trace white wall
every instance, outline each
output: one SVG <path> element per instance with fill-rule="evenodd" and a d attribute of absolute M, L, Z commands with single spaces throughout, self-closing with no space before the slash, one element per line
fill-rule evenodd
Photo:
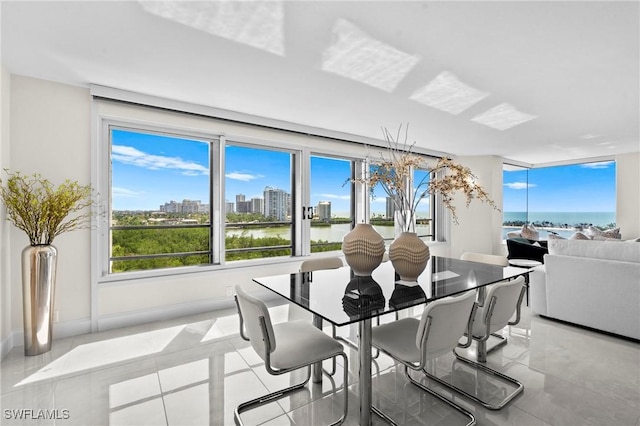
<path fill-rule="evenodd" d="M 12 327 L 11 312 L 10 258 L 9 241 L 9 223 L 6 219 L 5 208 L 0 208 L 0 356 L 4 356 L 12 344 L 11 333 Z M 0 172 L 4 182 L 5 175 L 3 170 L 10 167 L 9 159 L 10 155 L 10 74 L 0 65 Z"/>
<path fill-rule="evenodd" d="M 11 170 L 27 174 L 39 173 L 57 185 L 66 179 L 76 180 L 83 184 L 90 184 L 90 121 L 91 101 L 88 90 L 46 81 L 11 75 L 11 108 L 10 112 L 11 136 L 9 142 Z M 53 241 L 58 250 L 58 262 L 55 306 L 61 322 L 89 317 L 90 287 L 90 231 L 83 229 L 59 236 Z M 22 328 L 22 303 L 20 253 L 30 242 L 23 232 L 11 225 L 9 251 L 11 258 L 10 266 L 11 306 L 11 327 L 14 331 Z M 3 147 L 8 142 L 3 140 Z"/>
<path fill-rule="evenodd" d="M 623 239 L 640 238 L 640 153 L 624 154 L 616 156 L 616 184 L 617 188 L 616 201 L 616 224 L 620 227 Z"/>
<path fill-rule="evenodd" d="M 451 223 L 450 256 L 456 258 L 465 252 L 474 252 L 496 254 L 503 254 L 501 237 L 502 217 L 502 211 L 493 209 L 489 204 L 473 199 L 467 209 L 464 197 L 457 196 L 454 204 L 459 224 Z M 477 178 L 477 182 L 482 185 L 498 208 L 502 209 L 502 158 L 494 156 L 463 156 L 454 158 L 457 162 L 470 168 Z"/>

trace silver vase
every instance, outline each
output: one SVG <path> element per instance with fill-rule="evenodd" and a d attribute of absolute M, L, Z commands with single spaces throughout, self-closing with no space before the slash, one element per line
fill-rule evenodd
<path fill-rule="evenodd" d="M 25 355 L 38 355 L 51 350 L 54 295 L 56 277 L 57 249 L 51 245 L 27 246 L 22 252 L 23 313 L 24 323 L 24 347 Z"/>

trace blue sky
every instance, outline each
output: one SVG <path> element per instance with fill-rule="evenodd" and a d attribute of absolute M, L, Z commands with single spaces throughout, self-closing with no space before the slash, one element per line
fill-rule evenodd
<path fill-rule="evenodd" d="M 532 212 L 611 212 L 615 211 L 616 198 L 615 177 L 615 161 L 530 169 L 527 176 L 527 171 L 505 171 L 503 175 L 504 189 L 504 211 L 525 211 L 527 207 L 527 201 L 526 197 L 528 191 L 528 209 Z"/>
<path fill-rule="evenodd" d="M 199 200 L 208 204 L 209 184 L 209 144 L 203 141 L 113 130 L 112 147 L 113 210 L 158 210 L 160 205 L 173 200 L 180 202 L 184 199 Z M 527 183 L 529 211 L 540 212 L 573 211 L 581 212 L 615 211 L 615 162 L 533 169 L 526 171 L 504 172 L 504 211 L 524 211 L 527 206 Z M 270 186 L 291 192 L 291 153 L 236 146 L 228 146 L 226 150 L 226 170 L 225 177 L 226 199 L 235 203 L 235 194 L 244 194 L 247 200 L 256 197 L 262 198 L 264 187 Z M 311 205 L 316 206 L 319 201 L 332 201 L 332 214 L 347 215 L 349 210 L 350 185 L 343 185 L 350 175 L 350 161 L 314 156 L 311 163 Z M 371 206 L 372 214 L 385 212 L 385 194 L 379 187 Z M 420 210 L 428 211 L 426 200 Z"/>

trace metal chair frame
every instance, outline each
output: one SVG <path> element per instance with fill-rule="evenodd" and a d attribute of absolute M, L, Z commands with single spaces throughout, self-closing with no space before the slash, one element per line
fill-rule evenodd
<path fill-rule="evenodd" d="M 456 387 L 425 371 L 425 374 L 430 378 L 443 385 L 453 389 L 461 394 L 474 401 L 491 410 L 499 410 L 512 400 L 524 390 L 523 384 L 517 380 L 513 378 L 488 367 L 482 363 L 486 361 L 486 355 L 503 346 L 507 343 L 507 339 L 497 334 L 488 332 L 491 319 L 497 299 L 494 295 L 490 300 L 483 319 L 487 333 L 483 336 L 472 336 L 472 328 L 475 318 L 475 312 L 472 313 L 472 317 L 469 324 L 467 335 L 467 341 L 463 344 L 458 345 L 459 348 L 468 348 L 472 340 L 479 341 L 487 341 L 490 336 L 498 337 L 502 340 L 491 348 L 484 351 L 478 351 L 478 362 L 472 360 L 459 355 L 454 347 L 453 352 L 457 360 L 472 366 L 501 379 L 517 387 L 512 393 L 508 395 L 498 404 L 492 404 L 482 400 L 460 388 Z M 507 325 L 514 325 L 518 323 L 521 315 L 520 308 L 525 290 L 524 285 L 518 298 L 516 313 L 516 319 Z"/>
<path fill-rule="evenodd" d="M 475 416 L 464 408 L 447 398 L 441 395 L 413 378 L 410 374 L 409 370 L 420 371 L 428 377 L 436 379 L 440 384 L 457 391 L 457 389 L 451 385 L 428 373 L 425 368 L 426 361 L 423 355 L 419 363 L 412 363 L 396 358 L 383 349 L 378 348 L 380 352 L 384 353 L 404 365 L 404 371 L 406 376 L 411 383 L 426 392 L 435 397 L 457 411 L 469 418 L 469 422 L 464 426 L 472 426 L 476 424 Z M 432 316 L 427 316 L 425 328 L 426 330 L 420 341 L 420 347 L 421 353 L 427 352 L 427 344 L 431 326 Z M 372 406 L 372 411 L 392 425 L 397 425 L 394 421 L 377 407 Z M 467 326 L 467 330 L 471 330 L 473 320 L 478 303 L 474 302 L 468 322 Z M 467 335 L 467 342 L 465 342 L 466 347 L 471 346 L 471 340 Z"/>
<path fill-rule="evenodd" d="M 258 406 L 266 404 L 286 396 L 302 388 L 309 382 L 311 375 L 311 368 L 313 364 L 323 361 L 330 358 L 317 358 L 308 360 L 304 364 L 284 369 L 274 369 L 271 365 L 271 356 L 270 356 L 272 345 L 267 330 L 266 321 L 264 317 L 260 315 L 260 327 L 265 346 L 264 362 L 267 372 L 272 375 L 281 375 L 306 367 L 307 371 L 306 378 L 301 382 L 291 386 L 256 398 L 238 405 L 234 412 L 234 418 L 236 425 L 240 426 L 244 425 L 240 417 L 241 413 L 249 410 Z M 339 354 L 331 357 L 335 360 L 336 356 L 342 356 L 344 363 L 343 381 L 344 399 L 344 407 L 343 414 L 337 421 L 330 424 L 329 426 L 336 426 L 342 424 L 346 418 L 348 411 L 348 359 L 345 353 L 343 352 Z M 241 311 L 237 296 L 234 297 L 240 321 L 240 335 L 243 340 L 250 341 L 244 332 L 244 320 Z M 323 368 L 323 372 L 327 373 Z"/>

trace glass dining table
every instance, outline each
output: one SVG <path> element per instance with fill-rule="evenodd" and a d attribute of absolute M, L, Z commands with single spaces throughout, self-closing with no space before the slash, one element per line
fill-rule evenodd
<path fill-rule="evenodd" d="M 371 340 L 372 320 L 377 317 L 427 303 L 442 298 L 474 290 L 478 291 L 478 301 L 484 301 L 485 286 L 502 280 L 516 277 L 528 273 L 525 269 L 511 266 L 505 267 L 438 256 L 432 256 L 417 282 L 402 282 L 396 274 L 390 261 L 384 262 L 369 276 L 355 276 L 348 266 L 340 268 L 253 278 L 253 281 L 313 314 L 314 324 L 321 329 L 324 320 L 338 327 L 354 324 L 358 325 L 357 349 L 358 353 L 360 425 L 370 425 L 372 396 L 371 383 Z M 315 365 L 313 371 L 314 382 L 322 381 L 322 365 Z"/>

